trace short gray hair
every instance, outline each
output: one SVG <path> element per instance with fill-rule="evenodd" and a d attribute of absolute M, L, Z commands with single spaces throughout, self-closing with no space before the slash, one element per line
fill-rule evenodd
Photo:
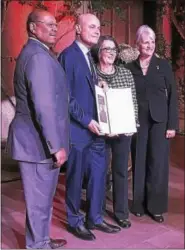
<path fill-rule="evenodd" d="M 139 27 L 136 33 L 136 44 L 137 46 L 140 42 L 142 35 L 145 34 L 151 35 L 154 40 L 156 39 L 156 37 L 155 33 L 152 28 L 151 28 L 147 25 L 143 25 Z"/>
<path fill-rule="evenodd" d="M 35 22 L 38 20 L 39 20 L 41 14 L 44 13 L 50 13 L 44 9 L 36 9 L 32 11 L 28 16 L 26 26 L 28 34 L 30 33 L 30 23 Z"/>
<path fill-rule="evenodd" d="M 30 32 L 30 23 L 34 22 L 38 20 L 38 12 L 39 14 L 38 10 L 33 10 L 28 16 L 26 26 L 28 35 Z"/>

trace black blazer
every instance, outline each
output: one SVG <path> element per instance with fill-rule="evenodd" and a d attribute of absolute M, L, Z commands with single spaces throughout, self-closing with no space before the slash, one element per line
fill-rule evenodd
<path fill-rule="evenodd" d="M 144 77 L 140 66 L 139 59 L 138 59 L 124 66 L 130 69 L 134 77 L 136 88 L 137 98 L 139 110 L 139 120 L 143 119 L 143 115 L 149 110 L 150 113 L 153 120 L 157 122 L 167 122 L 167 129 L 178 129 L 178 110 L 177 99 L 176 86 L 173 72 L 167 60 L 163 59 L 153 56 L 150 63 L 147 74 Z"/>

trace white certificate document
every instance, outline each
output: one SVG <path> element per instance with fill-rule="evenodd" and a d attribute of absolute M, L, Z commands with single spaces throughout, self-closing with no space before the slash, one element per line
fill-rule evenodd
<path fill-rule="evenodd" d="M 102 131 L 102 133 L 109 134 L 118 134 L 133 133 L 137 132 L 135 117 L 134 106 L 132 96 L 131 88 L 110 89 L 106 92 L 105 93 L 101 87 L 95 86 L 96 96 L 97 110 L 99 123 Z"/>
<path fill-rule="evenodd" d="M 104 90 L 96 85 L 95 88 L 96 97 L 97 111 L 98 115 L 98 119 L 101 129 L 102 133 L 105 134 L 110 134 L 110 126 L 108 110 L 107 100 L 106 93 L 103 91 Z"/>

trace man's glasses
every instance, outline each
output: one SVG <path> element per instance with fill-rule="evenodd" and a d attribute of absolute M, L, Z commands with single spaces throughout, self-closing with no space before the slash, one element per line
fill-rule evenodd
<path fill-rule="evenodd" d="M 43 23 L 50 28 L 54 28 L 52 27 L 57 28 L 58 26 L 58 24 L 56 23 L 47 23 L 43 21 L 34 21 L 36 22 Z"/>
<path fill-rule="evenodd" d="M 113 48 L 107 47 L 103 48 L 102 48 L 99 50 L 104 51 L 108 53 L 116 53 L 117 54 L 118 53 L 118 49 L 115 47 Z"/>

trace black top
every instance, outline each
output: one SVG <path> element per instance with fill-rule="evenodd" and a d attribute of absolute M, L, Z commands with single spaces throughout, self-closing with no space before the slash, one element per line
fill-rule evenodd
<path fill-rule="evenodd" d="M 139 111 L 139 122 L 142 118 L 146 111 L 149 111 L 153 120 L 157 122 L 167 122 L 167 129 L 178 129 L 178 110 L 177 99 L 176 86 L 174 76 L 172 69 L 167 60 L 159 58 L 154 55 L 151 59 L 149 67 L 146 75 L 144 75 L 140 66 L 139 59 L 127 64 L 128 65 L 124 66 L 131 70 L 132 74 L 133 74 L 136 86 L 137 99 L 138 103 Z"/>

